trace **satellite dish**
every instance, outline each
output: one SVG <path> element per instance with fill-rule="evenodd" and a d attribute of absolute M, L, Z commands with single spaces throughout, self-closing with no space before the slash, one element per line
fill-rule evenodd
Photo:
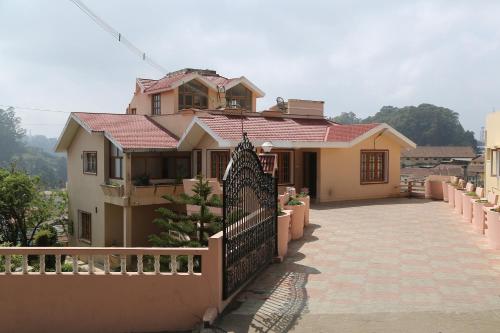
<path fill-rule="evenodd" d="M 277 97 L 276 100 L 277 106 L 281 111 L 285 111 L 287 109 L 284 99 L 281 97 Z"/>

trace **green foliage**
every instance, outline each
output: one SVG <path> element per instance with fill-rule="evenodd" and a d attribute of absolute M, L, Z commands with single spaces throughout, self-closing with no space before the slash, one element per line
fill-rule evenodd
<path fill-rule="evenodd" d="M 193 186 L 194 195 L 190 196 L 184 193 L 178 196 L 166 195 L 163 197 L 174 204 L 194 204 L 200 206 L 200 212 L 195 214 L 188 215 L 173 211 L 167 208 L 160 208 L 156 211 L 162 216 L 152 221 L 164 231 L 156 235 L 150 235 L 149 240 L 154 246 L 167 247 L 193 247 L 206 246 L 211 235 L 221 230 L 221 218 L 210 212 L 208 208 L 208 203 L 218 200 L 213 198 L 208 199 L 211 193 L 211 188 L 207 180 L 199 175 L 197 183 Z"/>
<path fill-rule="evenodd" d="M 347 113 L 343 113 L 339 116 L 330 119 L 343 124 L 370 123 L 387 123 L 412 140 L 419 146 L 471 146 L 477 149 L 477 142 L 472 131 L 465 131 L 460 123 L 458 114 L 450 109 L 429 104 L 421 104 L 418 106 L 408 106 L 400 108 L 389 106 L 385 106 L 373 116 L 361 119 L 351 112 Z"/>
<path fill-rule="evenodd" d="M 133 184 L 136 186 L 149 186 L 150 184 L 150 179 L 149 175 L 140 175 L 142 176 L 138 176 L 133 180 Z"/>
<path fill-rule="evenodd" d="M 73 264 L 71 263 L 62 263 L 61 267 L 61 271 L 64 272 L 73 272 Z"/>
<path fill-rule="evenodd" d="M 355 113 L 351 112 L 342 112 L 339 116 L 333 117 L 331 120 L 337 123 L 344 124 L 356 124 L 361 123 L 362 119 L 357 117 Z"/>
<path fill-rule="evenodd" d="M 14 271 L 22 266 L 23 256 L 21 255 L 12 255 L 11 258 L 11 271 Z M 0 256 L 0 272 L 5 272 L 5 258 L 4 256 Z M 12 243 L 2 243 L 1 245 L 0 243 L 0 247 L 12 247 Z"/>
<path fill-rule="evenodd" d="M 278 216 L 282 216 L 286 214 L 285 213 L 282 208 L 280 204 L 278 204 L 277 207 L 277 214 Z"/>
<path fill-rule="evenodd" d="M 477 192 L 471 191 L 469 192 L 467 192 L 466 195 L 469 196 L 474 197 L 478 197 L 476 193 Z"/>
<path fill-rule="evenodd" d="M 50 221 L 54 223 L 65 223 L 67 219 L 65 214 L 66 210 L 66 196 L 60 192 L 42 192 L 40 186 L 38 177 L 32 177 L 23 171 L 20 171 L 13 168 L 9 170 L 0 168 L 0 242 L 8 242 L 15 245 L 31 246 L 35 234 L 43 223 Z"/>
<path fill-rule="evenodd" d="M 25 137 L 25 132 L 20 126 L 20 119 L 16 117 L 13 107 L 6 110 L 0 109 L 0 139 L 2 143 L 0 146 L 0 167 L 6 167 L 15 162 L 17 168 L 22 170 L 31 175 L 36 175 L 40 177 L 40 184 L 47 188 L 63 188 L 67 179 L 66 162 L 65 157 L 52 152 L 56 139 L 50 139 L 41 135 Z"/>
<path fill-rule="evenodd" d="M 286 205 L 291 206 L 295 206 L 302 205 L 303 203 L 295 198 L 296 197 L 290 197 L 290 198 Z"/>
<path fill-rule="evenodd" d="M 13 108 L 9 108 L 5 110 L 0 109 L 0 143 L 1 141 L 0 150 L 0 162 L 2 161 L 6 162 L 10 161 L 13 155 L 18 152 L 24 150 L 24 143 L 22 142 L 25 132 L 21 127 L 21 119 L 15 115 L 15 112 Z"/>

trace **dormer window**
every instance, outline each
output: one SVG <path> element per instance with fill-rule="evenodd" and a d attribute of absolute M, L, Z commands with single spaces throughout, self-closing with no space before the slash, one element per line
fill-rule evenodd
<path fill-rule="evenodd" d="M 152 96 L 152 115 L 160 115 L 161 113 L 161 98 L 160 94 L 155 94 L 153 95 Z"/>
<path fill-rule="evenodd" d="M 178 87 L 178 92 L 179 96 L 178 100 L 179 104 L 179 110 L 192 108 L 203 109 L 208 108 L 208 88 L 194 79 Z"/>
<path fill-rule="evenodd" d="M 238 84 L 232 88 L 228 89 L 225 95 L 228 107 L 229 106 L 235 105 L 239 108 L 248 110 L 252 110 L 252 91 L 247 88 L 242 84 Z"/>

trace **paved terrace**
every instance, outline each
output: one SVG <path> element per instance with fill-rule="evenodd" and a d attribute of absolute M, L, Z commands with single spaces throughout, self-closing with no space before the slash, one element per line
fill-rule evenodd
<path fill-rule="evenodd" d="M 311 224 L 307 229 L 303 240 L 290 243 L 289 256 L 284 263 L 272 265 L 240 294 L 217 325 L 227 331 L 242 332 L 403 332 L 500 332 L 500 252 L 488 249 L 486 239 L 478 234 L 443 202 L 414 199 L 388 199 L 315 206 L 311 211 Z"/>

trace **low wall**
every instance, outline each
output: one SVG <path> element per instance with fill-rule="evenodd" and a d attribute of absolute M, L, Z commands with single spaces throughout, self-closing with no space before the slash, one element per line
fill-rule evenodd
<path fill-rule="evenodd" d="M 22 272 L 0 272 L 0 312 L 3 318 L 2 331 L 11 332 L 150 332 L 170 330 L 189 330 L 202 321 L 203 315 L 208 308 L 215 308 L 219 312 L 223 310 L 222 295 L 222 232 L 210 238 L 208 248 L 0 248 L 0 255 L 6 258 L 12 255 L 42 255 L 56 255 L 56 272 L 44 272 L 44 259 L 40 259 L 40 272 L 27 272 L 27 258 L 23 260 Z M 160 272 L 160 256 L 169 256 L 173 262 L 180 255 L 189 257 L 188 273 L 177 273 L 175 267 L 168 272 Z M 78 262 L 73 260 L 73 272 L 61 272 L 60 255 L 70 255 L 75 258 L 79 255 L 90 259 L 88 272 L 78 272 Z M 144 272 L 141 264 L 137 264 L 138 270 L 131 272 L 126 269 L 128 257 L 134 255 L 142 256 L 149 255 L 155 258 L 154 272 Z M 121 259 L 121 272 L 110 272 L 108 257 L 118 255 Z M 194 256 L 201 256 L 201 273 L 194 273 L 192 264 Z M 93 258 L 104 258 L 104 271 L 93 267 Z"/>
<path fill-rule="evenodd" d="M 432 175 L 428 177 L 427 177 L 425 181 L 425 198 L 428 199 L 439 200 L 443 200 L 443 192 L 442 181 L 449 181 L 451 177 L 447 176 Z"/>

